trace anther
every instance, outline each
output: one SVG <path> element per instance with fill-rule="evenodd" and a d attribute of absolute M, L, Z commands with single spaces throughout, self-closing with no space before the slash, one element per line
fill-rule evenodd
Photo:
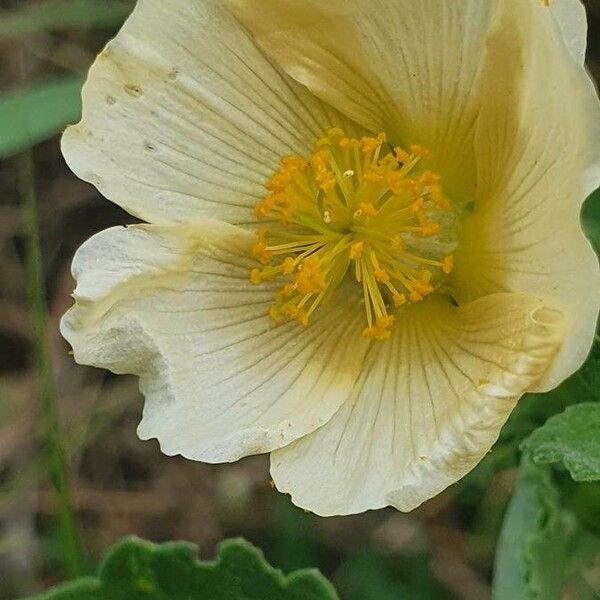
<path fill-rule="evenodd" d="M 317 307 L 330 299 L 345 277 L 351 277 L 361 288 L 367 325 L 362 335 L 374 340 L 389 339 L 394 317 L 390 312 L 411 302 L 419 302 L 436 289 L 442 277 L 452 272 L 453 256 L 436 257 L 435 245 L 423 255 L 412 246 L 416 236 L 427 238 L 438 234 L 441 227 L 436 215 L 451 208 L 443 193 L 438 174 L 421 168 L 421 162 L 430 155 L 424 147 L 414 145 L 407 151 L 399 147 L 384 153 L 385 134 L 357 139 L 347 137 L 340 128 L 331 128 L 317 141 L 310 161 L 298 156 L 283 156 L 280 168 L 266 183 L 267 195 L 255 208 L 256 219 L 270 219 L 270 232 L 260 231 L 250 251 L 265 267 L 252 269 L 249 280 L 255 284 L 280 279 L 282 283 L 269 314 L 274 321 L 290 319 L 307 326 Z"/>
<path fill-rule="evenodd" d="M 449 274 L 453 271 L 454 265 L 454 259 L 453 255 L 449 255 L 444 258 L 442 262 L 442 269 L 445 274 Z"/>
<path fill-rule="evenodd" d="M 364 248 L 364 243 L 365 242 L 361 241 L 355 243 L 350 246 L 350 258 L 353 260 L 360 260 L 362 256 Z"/>

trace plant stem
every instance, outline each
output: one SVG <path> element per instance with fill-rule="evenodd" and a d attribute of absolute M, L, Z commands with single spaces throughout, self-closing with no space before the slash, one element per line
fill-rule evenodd
<path fill-rule="evenodd" d="M 21 205 L 22 224 L 26 247 L 26 276 L 28 285 L 29 311 L 33 329 L 34 357 L 38 380 L 38 387 L 46 429 L 46 449 L 49 465 L 49 475 L 57 496 L 58 506 L 58 537 L 63 568 L 67 577 L 73 578 L 82 574 L 82 557 L 75 516 L 72 505 L 70 485 L 69 466 L 59 419 L 53 375 L 50 343 L 47 333 L 48 316 L 47 311 L 37 215 L 33 162 L 31 150 L 27 150 L 15 158 Z"/>

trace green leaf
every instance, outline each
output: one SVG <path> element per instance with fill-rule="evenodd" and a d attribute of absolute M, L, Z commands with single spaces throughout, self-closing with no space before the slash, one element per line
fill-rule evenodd
<path fill-rule="evenodd" d="M 492 600 L 555 600 L 560 597 L 565 567 L 567 551 L 567 527 L 559 501 L 558 492 L 552 481 L 549 469 L 535 464 L 525 455 L 521 465 L 514 494 L 509 505 L 500 535 L 496 558 Z"/>
<path fill-rule="evenodd" d="M 269 566 L 260 550 L 242 540 L 228 540 L 220 546 L 215 562 L 199 562 L 196 558 L 196 547 L 186 543 L 172 543 L 155 545 L 133 537 L 120 541 L 108 554 L 97 578 L 87 578 L 62 586 L 38 597 L 34 600 L 279 600 L 337 600 L 337 595 L 330 583 L 316 570 L 300 570 L 286 576 L 280 571 Z"/>
<path fill-rule="evenodd" d="M 422 551 L 415 552 L 409 551 L 403 552 L 403 556 L 381 554 L 366 545 L 350 557 L 336 572 L 335 582 L 344 600 L 420 600 L 427 599 L 444 600 L 454 597 L 437 580 L 431 568 L 433 562 L 431 555 Z"/>
<path fill-rule="evenodd" d="M 579 372 L 580 378 L 586 386 L 592 399 L 600 401 L 600 345 L 596 344 L 592 351 L 590 356 Z"/>
<path fill-rule="evenodd" d="M 119 26 L 130 12 L 134 4 L 133 0 L 114 0 L 110 3 L 106 0 L 51 0 L 46 2 L 33 3 L 14 13 L 5 12 L 1 14 L 0 25 L 0 41 L 4 41 L 21 36 L 35 33 L 40 31 L 70 27 L 103 27 L 110 28 Z"/>
<path fill-rule="evenodd" d="M 590 239 L 597 253 L 600 253 L 600 189 L 598 189 L 587 198 L 583 206 L 581 214 L 581 219 L 583 227 L 587 235 Z"/>
<path fill-rule="evenodd" d="M 574 531 L 569 549 L 569 557 L 566 567 L 565 586 L 563 592 L 563 598 L 571 598 L 579 600 L 598 600 L 600 589 L 598 574 L 600 570 L 600 538 L 592 533 L 580 527 Z"/>
<path fill-rule="evenodd" d="M 81 89 L 84 78 L 77 76 L 72 76 L 48 82 L 10 95 L 0 96 L 0 158 L 17 153 L 56 134 L 67 124 L 77 121 L 81 113 Z"/>
<path fill-rule="evenodd" d="M 534 462 L 542 464 L 562 463 L 568 470 L 575 481 L 595 481 L 600 480 L 600 403 L 588 402 L 569 407 L 564 412 L 549 419 L 543 426 L 532 433 L 521 445 L 521 449 L 530 454 Z"/>

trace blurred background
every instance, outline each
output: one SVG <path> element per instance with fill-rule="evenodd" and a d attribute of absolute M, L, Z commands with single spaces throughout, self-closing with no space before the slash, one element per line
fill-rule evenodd
<path fill-rule="evenodd" d="M 219 540 L 240 535 L 261 547 L 271 563 L 285 570 L 314 565 L 333 580 L 342 598 L 349 600 L 488 599 L 497 535 L 515 479 L 519 441 L 552 413 L 569 403 L 581 392 L 585 377 L 574 377 L 549 398 L 526 397 L 508 423 L 497 446 L 470 476 L 411 514 L 382 510 L 351 517 L 322 519 L 293 507 L 288 498 L 270 488 L 267 457 L 252 457 L 235 464 L 213 466 L 162 456 L 155 441 L 141 442 L 135 435 L 143 404 L 134 379 L 75 365 L 58 330 L 58 320 L 71 302 L 72 281 L 69 270 L 74 250 L 91 235 L 109 226 L 134 222 L 131 218 L 69 172 L 59 152 L 59 130 L 78 118 L 80 84 L 96 53 L 115 32 L 134 4 L 126 0 L 0 0 L 0 115 L 0 136 L 7 158 L 0 161 L 0 600 L 34 593 L 65 579 L 56 524 L 61 508 L 51 484 L 48 449 L 52 444 L 53 415 L 47 400 L 55 396 L 79 533 L 85 552 L 83 570 L 93 570 L 103 552 L 121 536 L 135 534 L 153 541 L 181 539 L 197 543 L 201 557 L 212 558 Z M 41 252 L 41 274 L 48 311 L 46 322 L 40 306 L 30 311 L 27 292 L 36 276 L 35 229 L 31 210 L 19 202 L 31 168 L 35 185 Z M 589 68 L 598 80 L 600 73 L 600 0 L 588 0 L 589 34 Z M 586 589 L 599 591 L 599 560 L 582 575 Z M 575 512 L 594 529 L 600 526 L 587 504 L 580 502 Z M 14 126 L 24 106 L 32 114 L 30 130 Z M 565 589 L 565 598 L 579 599 L 579 583 Z M 39 370 L 52 374 L 39 389 Z"/>

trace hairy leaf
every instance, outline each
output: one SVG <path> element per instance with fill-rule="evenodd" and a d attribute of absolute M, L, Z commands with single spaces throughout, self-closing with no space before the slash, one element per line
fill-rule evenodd
<path fill-rule="evenodd" d="M 172 543 L 156 545 L 132 537 L 121 541 L 108 553 L 97 578 L 86 578 L 60 587 L 36 598 L 35 600 L 187 600 L 191 599 L 206 600 L 336 600 L 337 596 L 331 584 L 316 570 L 301 570 L 286 576 L 280 571 L 269 566 L 261 552 L 243 540 L 228 540 L 220 546 L 215 562 L 199 562 L 196 558 L 196 547 L 186 543 Z"/>
<path fill-rule="evenodd" d="M 569 471 L 575 481 L 595 481 L 600 480 L 600 403 L 588 402 L 569 407 L 563 413 L 553 416 L 540 428 L 534 431 L 521 445 L 521 449 L 530 454 L 534 462 L 542 464 L 562 463 Z"/>

